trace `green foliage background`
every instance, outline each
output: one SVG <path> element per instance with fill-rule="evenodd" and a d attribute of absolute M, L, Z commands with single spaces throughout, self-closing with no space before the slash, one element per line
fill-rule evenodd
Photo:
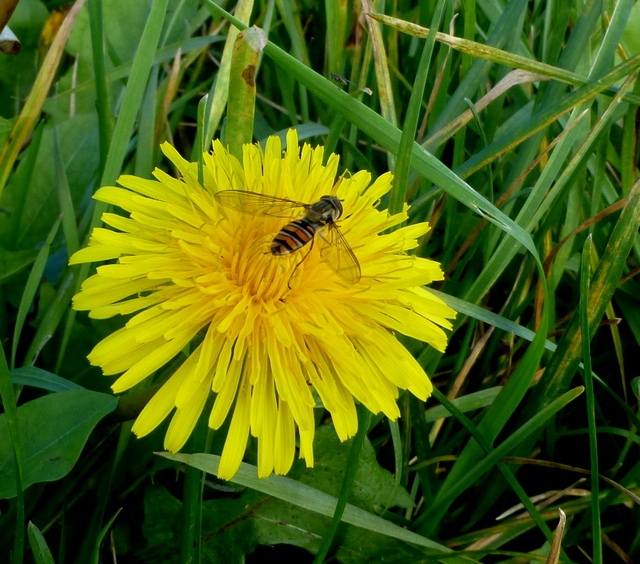
<path fill-rule="evenodd" d="M 53 1 L 21 0 L 9 25 L 23 43 L 19 56 L 0 55 L 0 337 L 4 354 L 0 359 L 0 561 L 17 562 L 232 562 L 265 558 L 349 562 L 631 562 L 640 560 L 638 366 L 640 336 L 638 139 L 640 4 L 631 0 L 542 1 L 490 0 L 372 2 L 368 0 L 241 0 L 237 6 L 223 0 L 88 1 L 79 11 Z M 448 276 L 436 289 L 459 314 L 445 356 L 408 339 L 405 343 L 433 378 L 437 390 L 426 406 L 405 395 L 399 399 L 403 415 L 397 423 L 362 414 L 360 435 L 341 445 L 320 409 L 313 470 L 297 465 L 289 476 L 257 480 L 252 447 L 234 483 L 223 483 L 200 470 L 215 470 L 222 434 L 209 436 L 211 454 L 160 456 L 164 428 L 139 441 L 128 431 L 134 418 L 171 366 L 119 399 L 112 396 L 108 379 L 86 363 L 86 353 L 124 320 L 95 321 L 70 310 L 70 299 L 90 269 L 66 266 L 104 210 L 90 195 L 123 173 L 149 177 L 154 167 L 168 167 L 157 147 L 166 139 L 195 161 L 217 136 L 236 153 L 243 142 L 284 134 L 294 126 L 302 139 L 340 153 L 342 169 L 396 173 L 393 191 L 380 205 L 394 211 L 410 203 L 410 222 L 428 220 L 432 226 L 417 252 L 440 261 Z M 257 30 L 241 36 L 243 46 L 234 51 L 237 32 L 227 11 L 265 31 L 269 43 L 254 51 Z M 552 545 L 560 507 L 567 516 L 561 550 Z M 256 89 L 242 90 L 239 78 L 249 65 L 256 65 Z M 49 27 L 58 13 L 69 14 L 55 41 Z M 333 516 L 336 503 L 347 503 L 342 515 Z M 193 440 L 204 441 L 204 427 Z"/>

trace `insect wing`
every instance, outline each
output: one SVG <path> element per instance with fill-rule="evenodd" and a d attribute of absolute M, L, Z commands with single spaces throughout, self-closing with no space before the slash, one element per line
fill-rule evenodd
<path fill-rule="evenodd" d="M 291 218 L 297 217 L 301 215 L 301 209 L 305 209 L 309 206 L 303 203 L 249 191 L 239 190 L 224 190 L 213 194 L 216 201 L 225 207 L 247 214 L 260 215 L 267 215 L 276 217 Z"/>
<path fill-rule="evenodd" d="M 320 253 L 322 257 L 332 269 L 337 274 L 344 280 L 353 284 L 357 283 L 361 277 L 361 269 L 358 261 L 350 246 L 335 223 L 331 222 L 326 230 L 320 233 Z"/>

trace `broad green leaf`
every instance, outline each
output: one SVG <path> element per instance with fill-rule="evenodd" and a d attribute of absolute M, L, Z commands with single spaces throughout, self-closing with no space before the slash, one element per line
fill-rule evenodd
<path fill-rule="evenodd" d="M 70 471 L 77 460 L 91 432 L 99 421 L 116 407 L 118 401 L 114 396 L 86 390 L 75 390 L 44 396 L 18 407 L 18 422 L 23 443 L 23 489 L 34 483 L 55 481 L 63 477 Z M 13 450 L 7 430 L 6 414 L 1 414 L 0 419 L 0 500 L 16 496 L 13 458 Z"/>

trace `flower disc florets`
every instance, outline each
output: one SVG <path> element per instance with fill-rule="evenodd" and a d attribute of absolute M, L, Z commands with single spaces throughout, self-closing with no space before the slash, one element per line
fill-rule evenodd
<path fill-rule="evenodd" d="M 184 161 L 170 144 L 162 149 L 182 175 L 178 180 L 156 169 L 153 181 L 125 175 L 118 180 L 122 187 L 103 187 L 94 198 L 127 210 L 129 218 L 106 212 L 101 219 L 113 229 L 95 228 L 88 247 L 72 256 L 71 264 L 116 259 L 118 263 L 99 266 L 74 299 L 74 309 L 90 311 L 91 318 L 131 315 L 125 326 L 100 342 L 89 355 L 90 362 L 101 367 L 106 375 L 121 374 L 112 386 L 115 392 L 123 392 L 154 373 L 202 333 L 201 341 L 145 407 L 132 428 L 139 437 L 149 433 L 174 411 L 165 439 L 166 449 L 179 451 L 191 433 L 211 392 L 216 394 L 208 425 L 215 430 L 233 413 L 218 472 L 220 477 L 230 479 L 239 467 L 250 434 L 258 439 L 258 474 L 287 473 L 294 458 L 297 428 L 300 456 L 313 465 L 314 406 L 313 386 L 331 416 L 341 441 L 356 433 L 357 419 L 354 398 L 375 413 L 382 412 L 392 420 L 400 416 L 396 403 L 399 387 L 425 400 L 433 388 L 422 368 L 393 335 L 392 330 L 426 342 L 442 352 L 446 345 L 445 329 L 455 312 L 421 286 L 443 277 L 438 262 L 405 254 L 430 227 L 425 222 L 385 232 L 406 220 L 406 213 L 392 215 L 376 209 L 377 202 L 391 187 L 392 175 L 384 174 L 370 185 L 370 173 L 362 172 L 336 180 L 338 157 L 332 154 L 323 166 L 323 148 L 299 147 L 296 131 L 290 130 L 284 154 L 277 136 L 268 139 L 264 152 L 256 145 L 246 145 L 242 164 L 215 140 L 212 153 L 204 155 L 203 186 L 198 181 L 198 165 Z M 327 194 L 340 198 L 344 211 L 337 223 L 360 263 L 361 279 L 350 285 L 326 263 L 317 245 L 310 244 L 286 256 L 273 256 L 269 250 L 272 239 L 289 220 L 271 215 L 243 213 L 221 206 L 213 195 L 222 190 L 245 190 L 311 204 Z"/>

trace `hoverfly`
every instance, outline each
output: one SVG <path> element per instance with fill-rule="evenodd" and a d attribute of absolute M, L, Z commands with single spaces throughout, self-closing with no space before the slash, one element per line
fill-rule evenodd
<path fill-rule="evenodd" d="M 337 197 L 328 195 L 322 196 L 319 201 L 309 204 L 243 190 L 224 190 L 213 194 L 216 201 L 226 207 L 247 214 L 259 214 L 287 218 L 303 216 L 284 225 L 273 239 L 270 246 L 270 253 L 276 256 L 288 255 L 297 251 L 309 243 L 313 244 L 317 232 L 320 242 L 320 255 L 337 275 L 349 283 L 357 283 L 361 277 L 361 270 L 357 259 L 335 222 L 343 215 L 343 205 Z"/>

